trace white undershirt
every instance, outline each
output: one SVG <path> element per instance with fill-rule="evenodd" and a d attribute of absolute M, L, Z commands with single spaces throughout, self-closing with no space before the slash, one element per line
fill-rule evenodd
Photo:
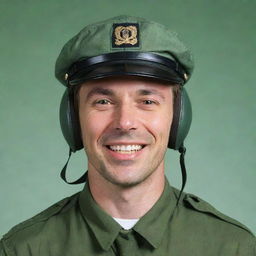
<path fill-rule="evenodd" d="M 127 219 L 115 218 L 113 217 L 114 220 L 118 223 L 119 223 L 120 227 L 121 225 L 123 229 L 128 230 L 132 228 L 137 223 L 139 219 Z"/>

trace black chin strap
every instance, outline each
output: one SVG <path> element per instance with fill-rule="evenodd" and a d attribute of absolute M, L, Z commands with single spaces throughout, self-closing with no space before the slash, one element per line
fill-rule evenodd
<path fill-rule="evenodd" d="M 179 147 L 180 159 L 180 164 L 182 176 L 182 185 L 178 198 L 176 205 L 178 205 L 183 191 L 186 184 L 187 178 L 187 174 L 185 164 L 185 157 L 186 149 L 183 144 L 182 144 L 180 148 Z"/>
<path fill-rule="evenodd" d="M 67 181 L 66 176 L 66 171 L 68 163 L 70 159 L 72 152 L 70 148 L 69 150 L 69 154 L 68 159 L 62 170 L 60 174 L 61 178 L 68 184 L 75 185 L 75 184 L 79 184 L 83 183 L 87 181 L 87 171 L 78 179 L 72 182 Z"/>

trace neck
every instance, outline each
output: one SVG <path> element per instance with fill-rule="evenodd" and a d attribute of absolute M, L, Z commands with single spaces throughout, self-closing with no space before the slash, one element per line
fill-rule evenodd
<path fill-rule="evenodd" d="M 90 190 L 94 199 L 103 210 L 113 217 L 127 219 L 134 219 L 139 218 L 146 214 L 152 207 L 160 197 L 164 189 L 165 182 L 164 169 L 163 165 L 149 176 L 149 177 L 139 184 L 129 187 L 124 187 L 113 184 L 106 180 L 96 171 L 89 169 L 88 174 L 88 178 Z"/>

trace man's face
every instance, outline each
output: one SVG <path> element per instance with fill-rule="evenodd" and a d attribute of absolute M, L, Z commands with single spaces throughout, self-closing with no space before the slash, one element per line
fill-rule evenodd
<path fill-rule="evenodd" d="M 146 180 L 154 171 L 163 172 L 164 168 L 164 156 L 166 152 L 173 112 L 173 98 L 171 86 L 166 85 L 156 80 L 152 80 L 132 77 L 118 77 L 88 81 L 82 85 L 79 94 L 79 115 L 83 142 L 88 158 L 88 167 L 89 172 L 96 172 L 107 181 L 113 184 L 123 187 L 128 187 L 136 185 Z"/>

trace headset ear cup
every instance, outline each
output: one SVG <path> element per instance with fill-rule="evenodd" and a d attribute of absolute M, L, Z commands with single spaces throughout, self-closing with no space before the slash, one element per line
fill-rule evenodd
<path fill-rule="evenodd" d="M 81 133 L 78 114 L 75 112 L 74 105 L 74 95 L 73 90 L 66 89 L 66 90 L 63 95 L 60 106 L 59 116 L 60 120 L 60 124 L 63 135 L 70 148 L 72 152 L 75 152 L 83 148 L 83 145 L 81 137 Z"/>
<path fill-rule="evenodd" d="M 178 93 L 174 103 L 173 119 L 170 132 L 168 147 L 172 149 L 177 150 L 181 147 L 189 131 L 192 120 L 192 108 L 190 100 L 185 88 L 181 87 L 180 91 Z"/>

